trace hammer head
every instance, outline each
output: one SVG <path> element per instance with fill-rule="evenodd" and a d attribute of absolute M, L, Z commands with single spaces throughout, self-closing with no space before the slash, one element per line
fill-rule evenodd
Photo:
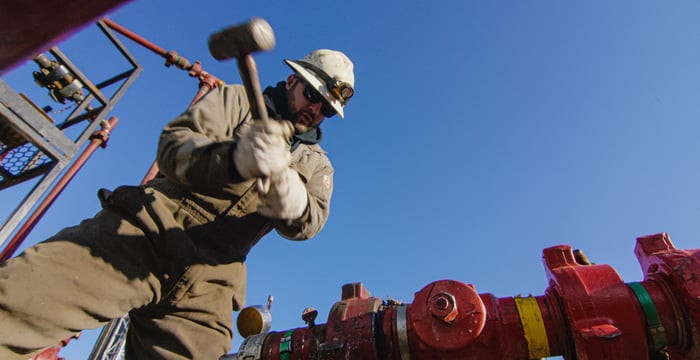
<path fill-rule="evenodd" d="M 255 17 L 244 23 L 225 28 L 211 35 L 208 44 L 211 55 L 218 60 L 224 60 L 234 58 L 238 59 L 257 51 L 268 51 L 275 47 L 275 37 L 272 29 L 268 22 L 261 18 Z"/>

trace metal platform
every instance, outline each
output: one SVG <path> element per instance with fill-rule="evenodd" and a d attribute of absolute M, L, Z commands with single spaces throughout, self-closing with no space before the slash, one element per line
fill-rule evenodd
<path fill-rule="evenodd" d="M 80 92 L 79 101 L 75 101 L 75 108 L 59 123 L 26 97 L 16 92 L 5 82 L 0 79 L 0 191 L 32 179 L 37 182 L 19 205 L 5 221 L 0 228 L 0 245 L 3 245 L 63 171 L 71 162 L 84 143 L 90 138 L 96 129 L 105 120 L 107 115 L 142 70 L 140 66 L 108 27 L 102 22 L 97 22 L 98 26 L 129 64 L 128 69 L 96 84 L 89 79 L 55 46 L 47 51 L 54 59 L 42 54 L 40 59 L 34 58 L 36 62 L 50 62 L 60 68 L 60 77 L 51 78 L 51 73 L 48 80 L 56 82 L 69 80 L 63 89 Z M 117 87 L 110 97 L 105 96 L 103 89 Z M 68 128 L 76 136 L 71 139 L 67 133 Z M 43 76 L 40 72 L 34 76 Z"/>

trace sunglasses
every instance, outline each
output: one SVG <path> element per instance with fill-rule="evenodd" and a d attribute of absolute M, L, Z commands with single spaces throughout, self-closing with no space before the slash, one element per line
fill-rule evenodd
<path fill-rule="evenodd" d="M 333 116 L 337 113 L 335 109 L 328 103 L 324 97 L 309 84 L 306 81 L 299 77 L 296 78 L 304 84 L 303 94 L 307 101 L 311 103 L 317 103 L 321 102 L 322 104 L 320 111 L 327 119 Z"/>

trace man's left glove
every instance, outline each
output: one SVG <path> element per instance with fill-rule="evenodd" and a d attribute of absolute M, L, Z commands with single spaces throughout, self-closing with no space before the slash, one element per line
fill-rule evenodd
<path fill-rule="evenodd" d="M 265 194 L 260 194 L 262 204 L 257 208 L 258 213 L 270 218 L 284 220 L 295 220 L 302 216 L 308 204 L 308 197 L 306 188 L 298 173 L 293 168 L 286 168 L 284 171 L 274 174 L 269 178 L 270 182 L 270 190 Z"/>

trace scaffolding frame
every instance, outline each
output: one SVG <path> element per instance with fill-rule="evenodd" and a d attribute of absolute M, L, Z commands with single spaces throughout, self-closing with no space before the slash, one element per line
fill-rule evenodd
<path fill-rule="evenodd" d="M 107 115 L 143 69 L 113 32 L 102 20 L 96 24 L 130 65 L 130 68 L 95 85 L 71 61 L 67 56 L 56 47 L 48 49 L 58 63 L 65 67 L 77 81 L 83 85 L 88 94 L 83 99 L 60 124 L 55 124 L 43 109 L 38 108 L 28 98 L 17 93 L 4 81 L 0 79 L 0 122 L 2 129 L 0 140 L 0 190 L 39 177 L 40 179 L 0 227 L 0 247 L 15 232 L 20 224 L 46 193 L 100 124 L 104 123 Z M 86 124 L 75 141 L 71 139 L 64 132 L 69 128 L 75 128 L 81 124 Z M 6 168 L 15 152 L 22 152 L 20 159 L 14 161 L 21 164 L 13 169 Z M 120 85 L 111 97 L 106 97 L 102 90 L 114 84 Z M 15 239 L 23 238 L 24 234 L 16 233 Z"/>

